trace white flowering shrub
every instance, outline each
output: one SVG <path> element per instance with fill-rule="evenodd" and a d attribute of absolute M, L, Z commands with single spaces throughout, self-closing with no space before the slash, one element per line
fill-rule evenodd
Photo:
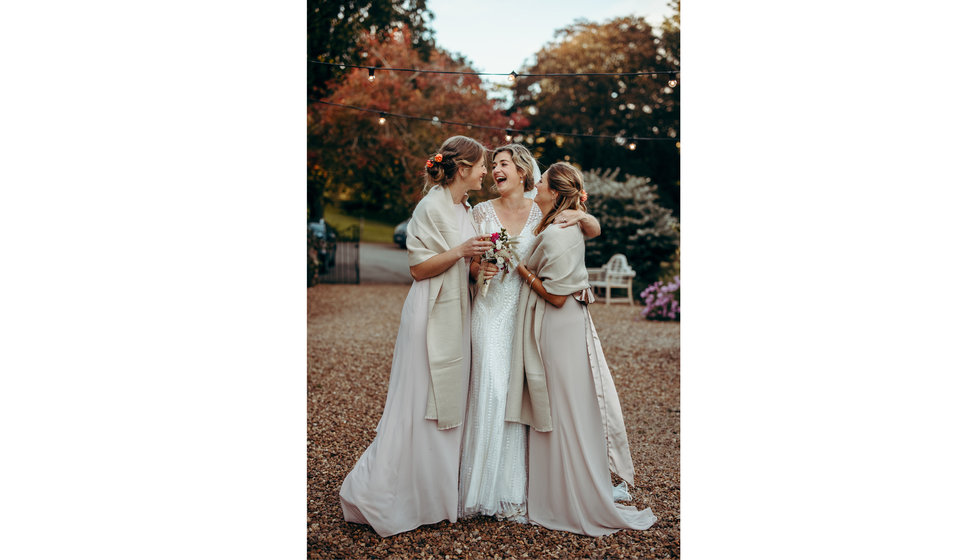
<path fill-rule="evenodd" d="M 673 272 L 680 241 L 679 222 L 668 209 L 657 204 L 658 197 L 656 186 L 649 184 L 649 179 L 627 175 L 623 181 L 616 180 L 618 169 L 601 172 L 595 170 L 583 173 L 588 197 L 586 204 L 589 212 L 600 221 L 602 231 L 600 236 L 586 242 L 586 264 L 590 267 L 601 267 L 615 253 L 624 253 L 637 274 L 634 280 L 634 294 L 658 280 L 662 274 Z"/>

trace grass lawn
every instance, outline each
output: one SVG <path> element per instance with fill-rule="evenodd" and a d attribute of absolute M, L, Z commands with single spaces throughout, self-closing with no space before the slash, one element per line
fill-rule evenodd
<path fill-rule="evenodd" d="M 393 243 L 393 235 L 394 225 L 390 225 L 382 222 L 365 219 L 363 225 L 363 229 L 361 233 L 361 242 Z M 353 216 L 348 216 L 341 213 L 339 209 L 327 205 L 324 212 L 324 219 L 339 232 L 349 227 L 360 223 L 360 218 Z"/>

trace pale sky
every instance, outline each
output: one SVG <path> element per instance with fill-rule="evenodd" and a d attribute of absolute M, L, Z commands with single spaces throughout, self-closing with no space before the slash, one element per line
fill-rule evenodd
<path fill-rule="evenodd" d="M 669 12 L 666 0 L 550 0 L 546 1 L 526 0 L 499 0 L 492 2 L 481 2 L 453 0 L 428 0 L 427 5 L 434 17 L 430 25 L 434 31 L 436 43 L 443 49 L 464 55 L 478 71 L 507 73 L 517 70 L 543 46 L 554 38 L 554 31 L 567 25 L 580 18 L 601 22 L 617 16 L 634 15 L 642 16 L 652 25 L 657 26 Z M 507 84 L 507 77 L 485 77 L 485 79 Z"/>

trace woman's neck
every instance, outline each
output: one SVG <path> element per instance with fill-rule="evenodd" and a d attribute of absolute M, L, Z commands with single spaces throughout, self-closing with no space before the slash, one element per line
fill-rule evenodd
<path fill-rule="evenodd" d="M 467 192 L 465 186 L 465 184 L 461 181 L 456 181 L 452 184 L 443 187 L 450 191 L 452 199 L 454 204 L 458 204 L 462 202 L 466 197 Z"/>
<path fill-rule="evenodd" d="M 501 195 L 499 200 L 502 207 L 508 210 L 519 210 L 526 207 L 526 200 L 523 195 L 523 192 L 519 192 L 515 190 L 507 192 L 507 195 Z"/>
<path fill-rule="evenodd" d="M 534 203 L 538 205 L 543 217 L 545 216 L 550 212 L 554 206 L 554 202 L 546 204 L 538 203 L 535 199 Z"/>

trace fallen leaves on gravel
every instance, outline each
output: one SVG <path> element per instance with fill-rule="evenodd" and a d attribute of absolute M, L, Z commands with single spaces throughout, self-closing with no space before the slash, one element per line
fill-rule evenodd
<path fill-rule="evenodd" d="M 589 537 L 523 524 L 500 522 L 483 516 L 453 523 L 446 521 L 383 539 L 367 526 L 344 522 L 338 495 L 343 479 L 372 440 L 384 405 L 392 356 L 402 305 L 410 287 L 405 285 L 318 285 L 308 290 L 308 555 L 312 559 L 357 558 L 500 558 L 680 558 L 680 425 L 679 324 L 643 321 L 636 306 L 594 304 L 590 307 L 621 401 L 636 472 L 632 506 L 652 508 L 659 521 L 647 531 L 623 530 L 605 537 Z"/>

